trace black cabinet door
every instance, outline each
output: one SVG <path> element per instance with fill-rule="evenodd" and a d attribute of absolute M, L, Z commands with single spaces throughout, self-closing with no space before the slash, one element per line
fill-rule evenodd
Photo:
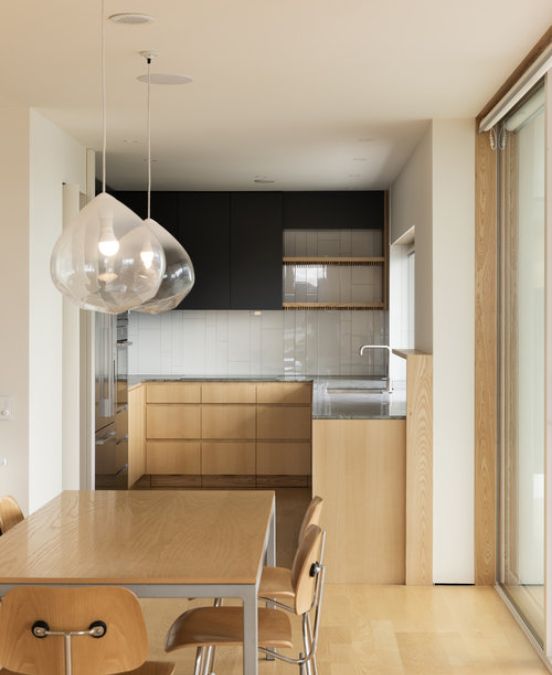
<path fill-rule="evenodd" d="M 335 192 L 290 192 L 284 193 L 284 228 L 289 229 L 379 229 L 384 227 L 384 191 L 344 192 Z"/>
<path fill-rule="evenodd" d="M 171 233 L 174 237 L 178 231 L 179 217 L 180 192 L 170 191 L 156 191 L 151 193 L 151 217 Z M 147 215 L 147 193 L 142 191 L 122 191 L 114 194 L 114 196 L 136 213 L 140 217 L 145 219 Z"/>
<path fill-rule="evenodd" d="M 187 250 L 193 263 L 196 277 L 195 285 L 177 309 L 230 309 L 230 201 L 228 193 L 198 192 L 180 192 L 179 197 L 179 221 L 178 232 L 174 234 Z"/>
<path fill-rule="evenodd" d="M 270 192 L 237 192 L 230 195 L 231 213 L 231 234 L 230 238 L 231 262 L 231 309 L 282 309 L 283 207 L 282 193 Z"/>
<path fill-rule="evenodd" d="M 129 208 L 142 219 L 146 218 L 147 212 L 147 194 L 143 191 L 117 191 L 112 193 L 114 197 L 120 201 Z"/>

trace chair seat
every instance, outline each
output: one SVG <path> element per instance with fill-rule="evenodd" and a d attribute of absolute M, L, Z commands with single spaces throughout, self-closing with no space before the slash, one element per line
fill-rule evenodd
<path fill-rule="evenodd" d="M 171 662 L 164 662 L 147 661 L 143 665 L 136 669 L 131 671 L 126 671 L 123 675 L 173 675 L 175 668 L 175 664 Z"/>
<path fill-rule="evenodd" d="M 243 645 L 243 609 L 239 607 L 200 607 L 188 610 L 175 620 L 167 635 L 165 651 L 170 652 L 183 647 L 192 646 L 196 647 L 214 645 Z M 277 609 L 260 608 L 258 615 L 259 646 L 267 648 L 292 648 L 292 636 L 290 619 L 286 613 Z"/>
<path fill-rule="evenodd" d="M 283 567 L 272 567 L 268 566 L 263 568 L 258 594 L 262 597 L 268 597 L 276 599 L 281 598 L 288 598 L 292 599 L 296 596 L 292 586 L 291 575 L 291 570 Z"/>
<path fill-rule="evenodd" d="M 120 675 L 173 675 L 175 668 L 175 664 L 170 662 L 158 662 L 148 661 L 138 668 L 131 671 L 125 671 L 124 674 L 117 674 Z M 18 675 L 18 673 L 0 668 L 0 675 Z"/>

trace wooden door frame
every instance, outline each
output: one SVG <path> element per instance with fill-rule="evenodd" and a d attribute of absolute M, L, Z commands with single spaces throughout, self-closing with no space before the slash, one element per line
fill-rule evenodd
<path fill-rule="evenodd" d="M 498 316 L 498 186 L 497 153 L 491 148 L 489 133 L 476 133 L 475 202 L 475 437 L 474 441 L 475 455 L 474 552 L 475 584 L 480 585 L 495 585 L 497 576 L 498 486 L 498 455 L 497 451 L 498 435 L 498 362 L 499 357 L 497 324 Z M 552 42 L 552 26 L 546 32 L 479 113 L 476 119 L 477 125 Z"/>

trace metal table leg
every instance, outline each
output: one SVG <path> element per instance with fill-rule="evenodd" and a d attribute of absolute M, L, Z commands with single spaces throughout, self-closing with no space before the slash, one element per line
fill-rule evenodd
<path fill-rule="evenodd" d="M 257 598 L 257 589 L 255 585 L 246 585 L 242 597 L 243 601 L 244 633 L 243 658 L 243 671 L 244 675 L 257 675 L 258 671 L 258 621 Z"/>

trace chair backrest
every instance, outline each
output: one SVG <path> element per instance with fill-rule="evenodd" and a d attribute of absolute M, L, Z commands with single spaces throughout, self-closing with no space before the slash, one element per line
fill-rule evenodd
<path fill-rule="evenodd" d="M 15 525 L 23 520 L 24 516 L 18 504 L 14 498 L 10 496 L 5 496 L 0 498 L 0 534 L 4 534 Z"/>
<path fill-rule="evenodd" d="M 295 593 L 295 610 L 297 614 L 303 614 L 312 608 L 317 586 L 317 580 L 321 551 L 323 535 L 322 530 L 316 525 L 311 525 L 307 529 L 295 557 L 291 571 L 291 579 L 292 587 Z"/>
<path fill-rule="evenodd" d="M 321 497 L 315 496 L 311 501 L 305 512 L 299 531 L 298 544 L 300 546 L 305 533 L 309 526 L 314 525 L 320 525 L 320 521 L 323 504 L 323 500 Z"/>
<path fill-rule="evenodd" d="M 54 588 L 50 587 L 16 587 L 7 593 L 2 600 L 0 615 L 0 662 L 3 668 L 27 675 L 59 675 L 65 672 L 64 636 L 35 637 L 31 629 L 37 621 L 45 622 L 50 630 L 62 632 L 88 630 L 91 624 L 98 621 L 104 622 L 107 628 L 104 636 L 99 638 L 84 636 L 73 637 L 71 645 L 72 657 L 71 662 L 76 675 L 107 675 L 136 669 L 146 661 L 148 650 L 146 629 L 141 608 L 135 595 L 128 589 L 113 587 Z"/>

